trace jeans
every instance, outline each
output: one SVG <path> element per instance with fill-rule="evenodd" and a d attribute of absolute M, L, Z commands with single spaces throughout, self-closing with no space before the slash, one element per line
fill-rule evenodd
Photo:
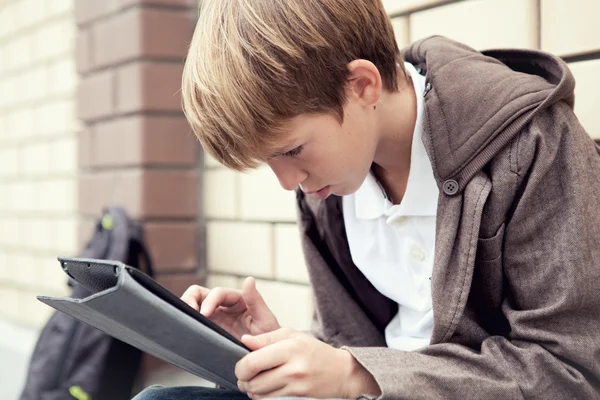
<path fill-rule="evenodd" d="M 202 387 L 173 387 L 151 386 L 136 396 L 133 400 L 249 400 L 249 397 L 244 393 L 225 389 L 221 389 Z M 290 400 L 293 398 L 285 398 Z"/>

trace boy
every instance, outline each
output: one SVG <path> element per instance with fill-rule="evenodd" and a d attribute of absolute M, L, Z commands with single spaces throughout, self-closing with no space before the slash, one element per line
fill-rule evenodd
<path fill-rule="evenodd" d="M 268 397 L 473 399 L 520 398 L 563 399 L 600 397 L 600 240 L 600 161 L 597 150 L 572 113 L 574 79 L 561 59 L 533 51 L 511 50 L 482 53 L 438 36 L 411 45 L 400 54 L 389 21 L 380 0 L 204 0 L 182 79 L 184 110 L 203 147 L 220 162 L 238 171 L 267 162 L 285 189 L 296 189 L 303 247 L 315 296 L 316 320 L 312 336 L 281 327 L 248 278 L 241 291 L 193 286 L 183 295 L 184 300 L 240 338 L 253 351 L 235 366 L 240 389 L 255 400 Z M 152 389 L 139 398 L 239 398 L 232 392 L 192 388 Z"/>

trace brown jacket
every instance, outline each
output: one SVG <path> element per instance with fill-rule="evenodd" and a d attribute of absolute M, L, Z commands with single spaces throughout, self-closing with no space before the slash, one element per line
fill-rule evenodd
<path fill-rule="evenodd" d="M 565 63 L 555 57 L 535 51 L 508 50 L 480 53 L 445 38 L 435 37 L 418 42 L 404 50 L 405 59 L 426 73 L 425 110 L 423 138 L 440 191 L 437 219 L 435 262 L 432 279 L 434 327 L 430 346 L 412 353 L 386 348 L 383 332 L 398 306 L 378 292 L 352 263 L 345 234 L 340 197 L 331 196 L 322 203 L 297 192 L 303 245 L 316 301 L 315 335 L 334 346 L 347 346 L 357 360 L 373 374 L 387 399 L 587 399 L 600 397 L 600 163 L 597 148 L 573 115 L 574 80 Z"/>

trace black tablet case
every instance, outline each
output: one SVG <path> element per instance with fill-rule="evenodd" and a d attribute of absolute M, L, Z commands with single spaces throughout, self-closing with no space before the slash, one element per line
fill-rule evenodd
<path fill-rule="evenodd" d="M 39 300 L 118 339 L 196 375 L 229 389 L 238 390 L 234 372 L 235 364 L 250 351 L 242 343 L 139 270 L 130 267 L 119 262 L 77 258 L 59 258 L 63 269 L 69 276 L 90 290 L 94 294 L 82 299 L 37 296 Z"/>

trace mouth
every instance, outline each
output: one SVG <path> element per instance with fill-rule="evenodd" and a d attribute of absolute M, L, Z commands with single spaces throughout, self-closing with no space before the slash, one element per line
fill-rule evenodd
<path fill-rule="evenodd" d="M 323 200 L 329 196 L 330 192 L 330 186 L 328 185 L 316 191 L 309 192 L 305 192 L 305 193 L 314 197 L 320 200 Z"/>

